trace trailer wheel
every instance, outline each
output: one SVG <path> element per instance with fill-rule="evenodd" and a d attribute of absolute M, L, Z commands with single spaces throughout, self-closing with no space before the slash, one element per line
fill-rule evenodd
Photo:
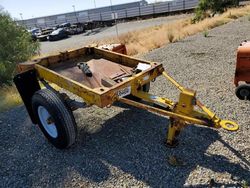
<path fill-rule="evenodd" d="M 142 99 L 132 95 L 129 95 L 125 97 L 131 100 L 133 100 L 137 102 L 140 102 Z M 150 82 L 142 86 L 141 90 L 145 92 L 149 92 L 150 88 Z"/>
<path fill-rule="evenodd" d="M 237 87 L 235 92 L 237 97 L 241 100 L 250 100 L 250 86 L 248 85 L 241 85 Z"/>
<path fill-rule="evenodd" d="M 77 129 L 74 117 L 72 112 L 60 96 L 56 93 L 52 91 L 47 89 L 37 91 L 32 98 L 32 107 L 40 129 L 51 144 L 60 149 L 66 148 L 70 146 L 75 142 L 77 133 Z"/>

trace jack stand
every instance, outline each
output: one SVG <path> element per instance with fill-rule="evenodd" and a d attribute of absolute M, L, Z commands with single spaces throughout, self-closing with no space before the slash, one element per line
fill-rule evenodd
<path fill-rule="evenodd" d="M 166 146 L 170 148 L 175 148 L 179 143 L 177 139 L 178 135 L 180 134 L 181 130 L 186 124 L 184 121 L 179 120 L 172 118 L 170 118 L 170 122 L 168 130 L 167 139 L 165 143 Z"/>

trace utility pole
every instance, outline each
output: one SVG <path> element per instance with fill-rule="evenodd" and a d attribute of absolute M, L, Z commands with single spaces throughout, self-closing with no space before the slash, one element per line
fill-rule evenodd
<path fill-rule="evenodd" d="M 94 6 L 96 9 L 96 1 L 94 0 Z"/>
<path fill-rule="evenodd" d="M 115 23 L 116 33 L 118 39 L 118 32 L 117 19 L 117 15 L 113 10 L 112 0 L 110 0 L 111 11 L 112 13 L 112 17 L 114 17 Z"/>
<path fill-rule="evenodd" d="M 23 14 L 21 13 L 19 13 L 19 14 L 21 18 L 22 24 L 24 24 L 23 18 Z"/>
<path fill-rule="evenodd" d="M 75 5 L 72 5 L 74 12 L 77 22 L 78 23 L 79 22 L 78 19 L 75 9 Z"/>

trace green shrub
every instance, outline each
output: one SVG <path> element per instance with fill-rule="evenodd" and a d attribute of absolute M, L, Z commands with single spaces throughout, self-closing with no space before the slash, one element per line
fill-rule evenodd
<path fill-rule="evenodd" d="M 29 59 L 31 57 L 38 52 L 39 48 L 39 43 L 37 42 L 32 41 L 30 34 L 27 31 L 24 27 L 20 26 L 18 26 L 16 22 L 11 18 L 9 14 L 0 9 L 0 65 L 0 86 L 4 85 L 5 84 L 11 84 L 12 82 L 13 75 L 15 74 L 16 64 L 16 63 L 25 61 Z"/>
<path fill-rule="evenodd" d="M 209 33 L 208 34 L 208 30 L 205 30 L 203 33 L 204 38 L 205 37 L 208 37 Z"/>
<path fill-rule="evenodd" d="M 237 6 L 239 5 L 239 0 L 200 0 L 198 6 L 195 11 L 195 18 L 194 16 L 193 22 L 199 21 L 202 20 L 207 17 L 212 16 L 213 16 L 218 13 L 222 13 L 228 9 L 226 8 Z"/>
<path fill-rule="evenodd" d="M 247 181 L 243 181 L 242 186 L 244 188 L 249 188 L 249 185 Z"/>

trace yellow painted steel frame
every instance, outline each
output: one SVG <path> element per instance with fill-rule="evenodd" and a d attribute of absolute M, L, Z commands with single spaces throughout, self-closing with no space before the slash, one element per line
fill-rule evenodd
<path fill-rule="evenodd" d="M 69 51 L 30 62 L 19 66 L 19 71 L 23 71 L 31 69 L 36 69 L 39 79 L 43 79 L 59 86 L 81 97 L 88 105 L 96 105 L 100 107 L 110 106 L 113 102 L 118 100 L 124 103 L 144 109 L 170 117 L 170 123 L 167 138 L 167 144 L 171 146 L 175 144 L 177 134 L 189 123 L 198 124 L 217 128 L 221 127 L 230 131 L 236 131 L 239 127 L 237 124 L 231 121 L 221 120 L 198 100 L 196 98 L 196 93 L 189 89 L 183 87 L 164 71 L 162 64 L 150 62 L 133 58 L 125 55 L 96 48 L 90 47 L 85 47 L 80 49 Z M 92 89 L 85 86 L 77 82 L 59 74 L 52 70 L 48 69 L 50 65 L 58 63 L 62 61 L 80 57 L 80 56 L 93 54 L 120 64 L 135 67 L 139 62 L 149 64 L 152 66 L 147 70 L 132 76 L 125 81 L 110 88 L 103 87 Z M 142 91 L 141 87 L 162 74 L 165 77 L 181 91 L 178 102 L 176 103 L 166 98 L 156 96 Z M 127 88 L 130 89 L 132 95 L 142 99 L 147 102 L 157 105 L 157 107 L 155 107 L 124 98 L 117 94 Z M 193 109 L 197 105 L 203 112 L 198 111 Z"/>
<path fill-rule="evenodd" d="M 234 122 L 226 120 L 222 120 L 219 118 L 211 111 L 206 107 L 198 100 L 196 98 L 196 92 L 189 89 L 183 87 L 164 71 L 162 69 L 162 75 L 175 85 L 181 92 L 179 97 L 179 101 L 176 103 L 166 98 L 159 97 L 142 91 L 133 90 L 132 94 L 137 97 L 141 98 L 145 101 L 155 104 L 162 107 L 167 109 L 164 110 L 147 105 L 143 104 L 130 100 L 122 98 L 120 101 L 131 105 L 164 115 L 170 117 L 170 123 L 169 127 L 166 141 L 167 145 L 172 146 L 176 144 L 176 138 L 181 130 L 189 123 L 204 125 L 210 127 L 219 128 L 221 127 L 229 131 L 234 131 L 238 130 L 239 126 Z M 197 105 L 203 112 L 198 111 L 193 108 Z"/>
<path fill-rule="evenodd" d="M 21 72 L 26 71 L 30 69 L 35 69 L 40 80 L 45 80 L 69 91 L 77 95 L 82 98 L 87 104 L 92 105 L 96 105 L 100 107 L 105 107 L 110 105 L 116 101 L 120 99 L 118 93 L 128 88 L 133 91 L 137 90 L 143 85 L 148 83 L 153 80 L 160 75 L 163 69 L 162 64 L 133 58 L 126 55 L 121 54 L 100 49 L 93 47 L 86 47 L 78 49 L 64 52 L 29 62 L 23 63 L 18 65 L 18 71 Z M 86 56 L 91 56 L 91 55 L 106 59 L 117 63 L 131 67 L 136 67 L 138 63 L 150 64 L 152 66 L 150 68 L 137 74 L 131 76 L 127 80 L 117 84 L 114 86 L 109 88 L 105 87 L 101 87 L 92 89 L 80 83 L 62 75 L 48 68 L 51 66 L 58 64 L 61 62 Z"/>

